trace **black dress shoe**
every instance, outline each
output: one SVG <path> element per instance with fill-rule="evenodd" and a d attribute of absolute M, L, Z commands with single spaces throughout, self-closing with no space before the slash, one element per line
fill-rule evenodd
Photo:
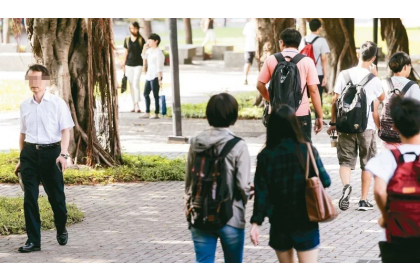
<path fill-rule="evenodd" d="M 68 240 L 68 233 L 66 229 L 65 229 L 63 233 L 59 234 L 57 234 L 57 240 L 60 245 L 66 245 Z"/>
<path fill-rule="evenodd" d="M 18 249 L 19 252 L 24 253 L 28 253 L 36 251 L 40 251 L 41 250 L 40 246 L 36 246 L 32 243 L 30 243 L 26 242 L 28 243 Z"/>

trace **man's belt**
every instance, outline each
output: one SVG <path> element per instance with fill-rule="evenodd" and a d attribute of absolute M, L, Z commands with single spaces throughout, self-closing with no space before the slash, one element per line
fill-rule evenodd
<path fill-rule="evenodd" d="M 36 148 L 38 150 L 45 150 L 54 148 L 61 145 L 61 141 L 58 142 L 49 144 L 36 144 L 25 142 L 25 145 L 32 146 Z"/>

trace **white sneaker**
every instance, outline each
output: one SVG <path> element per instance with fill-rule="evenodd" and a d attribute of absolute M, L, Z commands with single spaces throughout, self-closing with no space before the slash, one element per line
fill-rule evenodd
<path fill-rule="evenodd" d="M 152 115 L 148 118 L 153 119 L 159 119 L 159 117 L 160 119 L 159 114 L 156 114 Z"/>
<path fill-rule="evenodd" d="M 149 118 L 150 116 L 150 114 L 149 113 L 145 113 L 141 115 L 140 118 Z"/>

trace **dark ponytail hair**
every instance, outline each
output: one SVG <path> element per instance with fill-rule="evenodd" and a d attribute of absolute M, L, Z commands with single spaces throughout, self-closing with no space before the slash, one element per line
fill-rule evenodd
<path fill-rule="evenodd" d="M 131 21 L 131 25 L 136 28 L 138 29 L 137 35 L 136 35 L 138 39 L 140 36 L 141 36 L 139 30 L 140 32 L 140 26 L 138 22 L 136 21 L 132 22 Z"/>

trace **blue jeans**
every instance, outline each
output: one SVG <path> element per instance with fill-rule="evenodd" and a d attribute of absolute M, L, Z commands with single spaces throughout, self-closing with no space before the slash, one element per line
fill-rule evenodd
<path fill-rule="evenodd" d="M 220 238 L 224 255 L 225 263 L 242 263 L 245 238 L 245 229 L 239 229 L 227 225 L 219 230 L 207 231 L 202 230 L 191 227 L 192 238 L 194 243 L 194 247 L 196 255 L 196 263 L 215 263 L 215 256 L 218 238 Z"/>

